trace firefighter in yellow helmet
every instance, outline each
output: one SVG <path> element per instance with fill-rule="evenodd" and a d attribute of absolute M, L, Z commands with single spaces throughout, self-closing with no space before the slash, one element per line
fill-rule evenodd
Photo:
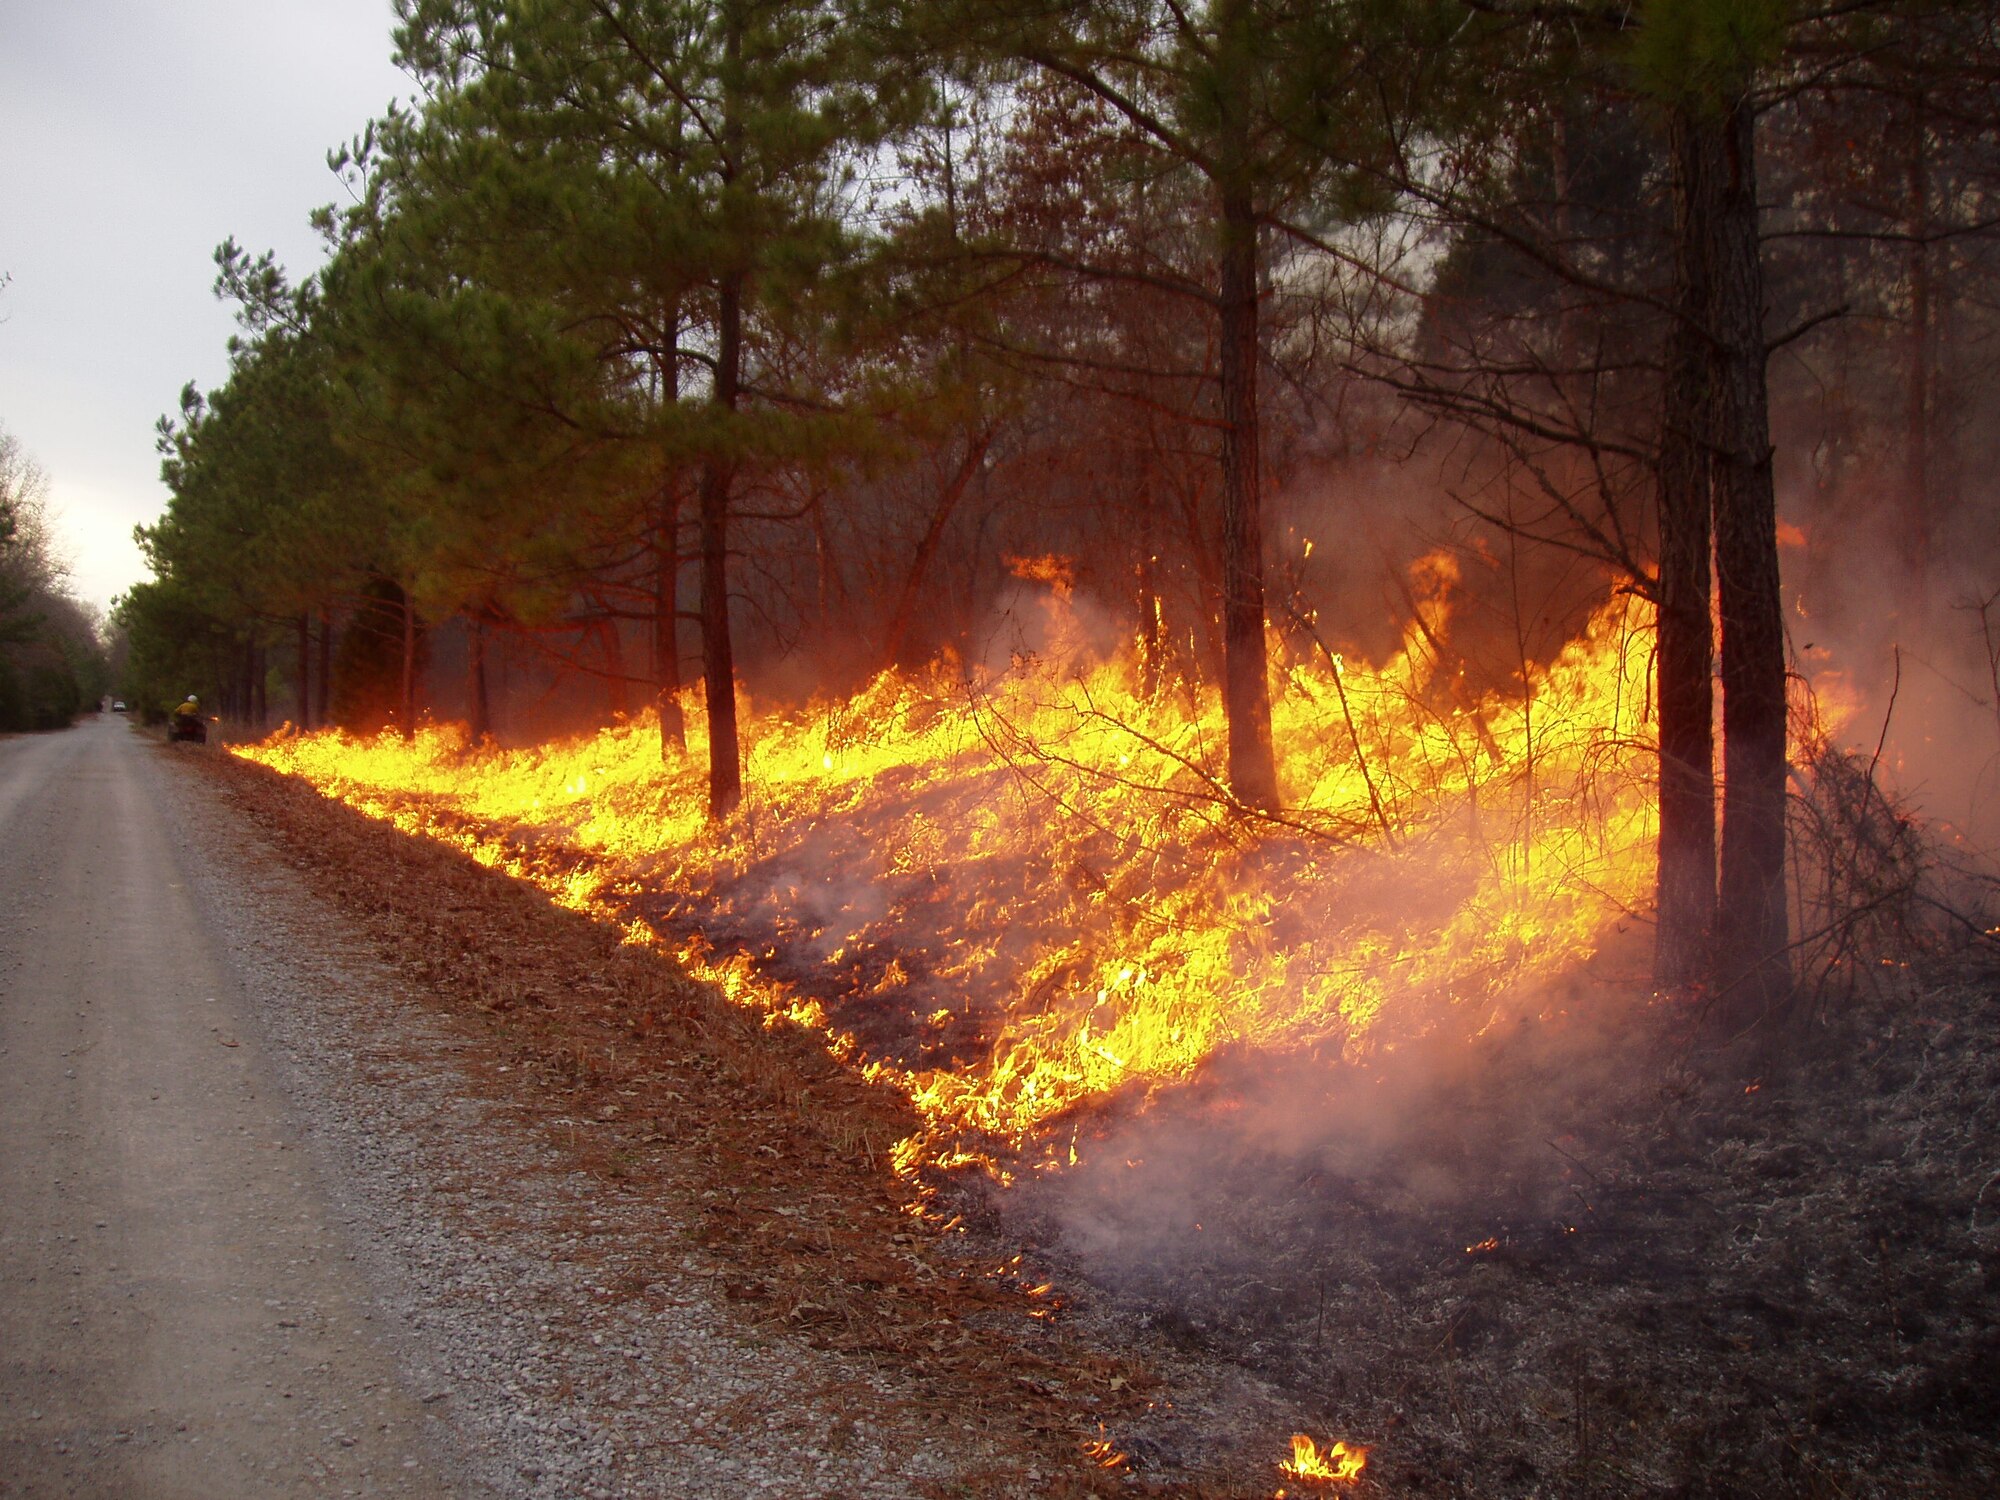
<path fill-rule="evenodd" d="M 197 695 L 190 694 L 172 710 L 170 717 L 170 739 L 205 741 L 205 727 Z"/>

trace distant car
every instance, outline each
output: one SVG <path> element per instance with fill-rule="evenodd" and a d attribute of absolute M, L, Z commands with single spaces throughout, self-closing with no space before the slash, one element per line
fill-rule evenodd
<path fill-rule="evenodd" d="M 119 712 L 124 712 L 127 708 L 125 701 L 121 699 L 115 699 L 112 705 L 113 710 Z"/>

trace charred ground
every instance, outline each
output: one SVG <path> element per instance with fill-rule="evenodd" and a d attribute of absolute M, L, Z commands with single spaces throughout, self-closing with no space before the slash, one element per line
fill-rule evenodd
<path fill-rule="evenodd" d="M 1854 1011 L 1815 1033 L 1809 1056 L 1754 1082 L 1709 1080 L 1681 1063 L 1668 1025 L 1624 1039 L 1615 1070 L 1546 1038 L 1490 1040 L 1450 1065 L 1404 1058 L 1386 1074 L 1312 1066 L 1276 1078 L 1239 1060 L 1172 1104 L 1080 1148 L 1081 1169 L 1031 1191 L 1047 1256 L 1074 1274 L 1100 1317 L 1164 1329 L 1320 1403 L 1339 1431 L 1374 1445 L 1384 1492 L 1431 1495 L 1989 1495 L 2000 1477 L 2000 1067 L 1993 975 L 1963 974 Z"/>
<path fill-rule="evenodd" d="M 212 763 L 241 807 L 316 871 L 332 897 L 365 915 L 430 997 L 485 1035 L 525 1120 L 586 1116 L 597 1124 L 566 1139 L 612 1193 L 668 1190 L 703 1201 L 704 1239 L 744 1316 L 810 1341 L 925 1370 L 931 1396 L 1018 1436 L 1058 1477 L 1038 1492 L 1269 1495 L 1283 1420 L 1373 1446 L 1356 1494 L 1984 1496 L 2000 1476 L 2000 976 L 1976 965 L 1905 982 L 1825 1014 L 1788 1064 L 1750 1080 L 1719 1076 L 1688 1051 L 1676 1015 L 1640 1009 L 1604 1029 L 1511 1029 L 1450 1052 L 1413 1047 L 1366 1071 L 1314 1057 L 1222 1056 L 1196 1084 L 1147 1104 L 1122 1098 L 1066 1123 L 1077 1165 L 1003 1192 L 967 1176 L 936 1184 L 929 1202 L 888 1172 L 889 1148 L 918 1123 L 892 1096 L 862 1084 L 804 1035 L 772 1031 L 528 888 L 350 813 L 298 784 L 217 756 Z M 1126 1462 L 1096 1470 L 1084 1446 L 1108 1438 Z M 1054 1297 L 1026 1293 L 1047 1271 Z"/>

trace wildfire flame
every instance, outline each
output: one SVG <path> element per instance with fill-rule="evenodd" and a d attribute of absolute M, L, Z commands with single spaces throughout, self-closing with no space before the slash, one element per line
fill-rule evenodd
<path fill-rule="evenodd" d="M 1293 1479 L 1324 1483 L 1353 1481 L 1366 1467 L 1368 1448 L 1337 1441 L 1322 1450 L 1309 1435 L 1296 1434 L 1291 1438 L 1292 1458 L 1277 1464 L 1280 1472 Z"/>
<path fill-rule="evenodd" d="M 1449 612 L 1440 595 L 1380 668 L 1302 648 L 1274 661 L 1273 717 L 1287 807 L 1273 819 L 1248 818 L 1227 799 L 1218 767 L 1227 733 L 1215 694 L 1143 671 L 1139 645 L 1106 654 L 1087 639 L 1059 570 L 1042 564 L 1046 647 L 1001 665 L 882 677 L 851 700 L 794 712 L 744 705 L 747 805 L 726 827 L 706 820 L 698 710 L 685 763 L 663 765 L 650 715 L 580 738 L 510 752 L 469 744 L 458 726 L 423 727 L 410 740 L 285 732 L 234 753 L 308 781 L 328 796 L 543 886 L 557 902 L 615 924 L 634 942 L 661 942 L 736 1001 L 823 1031 L 833 1052 L 908 1092 L 931 1128 L 898 1152 L 898 1164 L 988 1162 L 994 1143 L 1059 1151 L 1041 1128 L 1081 1100 L 1185 1078 L 1221 1047 L 1327 1046 L 1347 1055 L 1448 1024 L 1473 1034 L 1594 957 L 1616 923 L 1650 899 L 1656 812 L 1649 728 L 1650 616 L 1636 600 L 1612 598 L 1572 644 L 1509 691 L 1475 699 L 1438 655 Z"/>

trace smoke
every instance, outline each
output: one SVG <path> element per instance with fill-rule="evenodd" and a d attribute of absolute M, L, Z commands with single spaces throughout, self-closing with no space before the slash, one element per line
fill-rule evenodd
<path fill-rule="evenodd" d="M 970 665 L 989 678 L 1002 674 L 1017 662 L 1051 660 L 1080 673 L 1112 656 L 1130 639 L 1136 622 L 1070 582 L 1066 571 L 1058 572 L 1052 560 L 1040 560 L 1038 570 L 1000 590 L 983 624 L 973 632 Z"/>
<path fill-rule="evenodd" d="M 807 839 L 785 850 L 781 860 L 748 872 L 730 893 L 730 905 L 738 913 L 758 915 L 790 945 L 817 962 L 824 962 L 858 942 L 890 914 L 890 897 L 880 882 L 854 873 L 869 868 L 870 853 L 864 833 L 853 823 L 831 819 L 815 828 Z"/>
<path fill-rule="evenodd" d="M 1982 487 L 1959 504 L 1935 511 L 1922 527 L 1886 485 L 1860 480 L 1842 487 L 1791 486 L 1783 499 L 1782 566 L 1792 653 L 1799 676 L 1819 696 L 1837 747 L 1873 760 L 1884 782 L 1921 812 L 1943 838 L 1989 858 L 2000 853 L 2000 545 L 1992 524 L 2000 496 Z"/>
<path fill-rule="evenodd" d="M 1341 1280 L 1348 1257 L 1374 1241 L 1408 1238 L 1456 1255 L 1475 1245 L 1564 1236 L 1591 1212 L 1593 1162 L 1633 1100 L 1657 1103 L 1658 1067 L 1646 1063 L 1658 1018 L 1606 991 L 1584 1006 L 1562 1006 L 1557 996 L 1522 997 L 1524 1011 L 1470 1039 L 1449 1030 L 1347 1060 L 1329 1050 L 1223 1054 L 1188 1085 L 1160 1092 L 1135 1113 L 1079 1127 L 1074 1168 L 1022 1190 L 1024 1205 L 1051 1226 L 1051 1254 L 1072 1261 L 1113 1292 L 1200 1321 L 1297 1320 L 1299 1299 L 1324 1277 Z"/>
<path fill-rule="evenodd" d="M 1328 460 L 1305 468 L 1275 504 L 1270 582 L 1271 615 L 1281 635 L 1301 636 L 1307 620 L 1326 647 L 1365 661 L 1382 662 L 1397 649 L 1412 618 L 1424 617 L 1470 693 L 1518 691 L 1527 666 L 1553 660 L 1604 600 L 1616 579 L 1608 568 L 1569 549 L 1515 537 L 1482 518 L 1480 511 L 1505 514 L 1508 502 L 1495 496 L 1495 476 L 1478 472 L 1465 454 L 1439 439 L 1410 454 Z"/>

